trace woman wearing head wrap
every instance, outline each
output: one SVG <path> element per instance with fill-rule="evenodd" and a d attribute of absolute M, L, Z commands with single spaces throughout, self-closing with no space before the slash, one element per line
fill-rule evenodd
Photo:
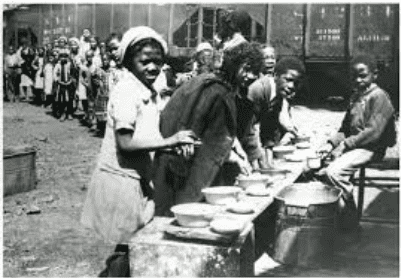
<path fill-rule="evenodd" d="M 202 42 L 197 46 L 196 51 L 193 56 L 194 56 L 193 60 L 193 67 L 192 71 L 183 73 L 177 75 L 176 84 L 177 87 L 181 86 L 185 82 L 197 75 L 204 73 L 209 73 L 213 72 L 213 58 L 214 50 L 211 44 L 207 42 Z"/>
<path fill-rule="evenodd" d="M 158 154 L 155 164 L 157 168 L 155 172 L 155 185 L 156 215 L 169 215 L 170 206 L 177 204 L 202 201 L 203 196 L 202 189 L 211 186 L 214 182 L 223 165 L 227 160 L 231 162 L 244 174 L 250 173 L 250 166 L 242 149 L 237 148 L 238 144 L 236 139 L 237 129 L 237 117 L 235 97 L 236 91 L 247 87 L 259 75 L 262 64 L 262 55 L 259 49 L 247 43 L 238 46 L 225 53 L 225 59 L 219 75 L 212 73 L 195 76 L 178 88 L 174 93 L 161 114 L 160 124 L 162 135 L 167 137 L 182 129 L 191 129 L 203 141 L 191 159 L 187 160 L 166 153 Z M 231 150 L 235 145 L 235 151 Z"/>
<path fill-rule="evenodd" d="M 128 247 L 128 242 L 135 232 L 151 220 L 154 214 L 153 189 L 151 181 L 152 152 L 157 149 L 174 147 L 193 143 L 193 133 L 189 131 L 181 131 L 167 138 L 161 137 L 159 129 L 159 97 L 155 92 L 152 85 L 160 71 L 167 48 L 165 41 L 152 28 L 142 26 L 129 29 L 124 35 L 121 44 L 119 57 L 123 66 L 123 75 L 110 97 L 108 108 L 106 129 L 97 166 L 92 177 L 81 220 L 84 225 L 93 229 L 107 241 L 117 243 L 116 253 L 106 261 L 107 267 L 100 276 L 129 276 Z"/>

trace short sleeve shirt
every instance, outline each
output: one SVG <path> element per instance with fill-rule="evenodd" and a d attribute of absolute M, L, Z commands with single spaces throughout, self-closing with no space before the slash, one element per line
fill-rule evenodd
<path fill-rule="evenodd" d="M 99 166 L 103 169 L 136 178 L 141 178 L 150 179 L 151 159 L 151 154 L 147 151 L 138 151 L 127 153 L 122 152 L 117 148 L 116 137 L 116 131 L 124 129 L 133 131 L 133 137 L 144 139 L 157 138 L 162 138 L 159 130 L 160 100 L 158 96 L 152 96 L 152 91 L 140 81 L 131 73 L 124 69 L 122 73 L 121 78 L 114 88 L 108 103 L 107 122 L 105 136 L 102 145 L 99 160 Z"/>

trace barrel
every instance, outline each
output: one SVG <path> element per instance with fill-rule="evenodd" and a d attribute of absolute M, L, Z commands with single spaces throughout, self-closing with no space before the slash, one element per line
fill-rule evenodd
<path fill-rule="evenodd" d="M 274 247 L 272 256 L 274 260 L 283 264 L 293 265 L 305 267 L 321 267 L 331 261 L 333 257 L 335 239 L 337 234 L 337 225 L 338 203 L 341 191 L 318 182 L 303 184 L 295 184 L 287 187 L 277 194 L 275 198 L 278 208 L 275 230 L 275 236 Z"/>

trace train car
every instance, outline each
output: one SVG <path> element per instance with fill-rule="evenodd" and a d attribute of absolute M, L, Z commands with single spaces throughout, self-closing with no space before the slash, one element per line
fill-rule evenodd
<path fill-rule="evenodd" d="M 348 63 L 351 58 L 359 53 L 367 52 L 375 55 L 380 65 L 379 84 L 390 93 L 398 109 L 399 67 L 399 4 L 382 3 L 378 4 L 314 4 L 310 3 L 290 4 L 244 4 L 238 3 L 228 4 L 176 4 L 172 3 L 160 4 L 93 4 L 40 4 L 18 5 L 3 10 L 3 48 L 10 44 L 19 45 L 18 37 L 29 36 L 32 43 L 41 45 L 50 42 L 61 35 L 80 37 L 84 28 L 91 28 L 96 36 L 104 40 L 112 32 L 124 32 L 131 26 L 148 25 L 163 35 L 168 43 L 170 56 L 181 57 L 189 57 L 198 43 L 208 41 L 213 44 L 213 38 L 217 31 L 222 13 L 235 8 L 243 9 L 249 13 L 250 19 L 245 36 L 248 40 L 272 44 L 276 49 L 278 58 L 285 56 L 297 56 L 304 60 L 307 67 L 308 77 L 308 85 L 301 95 L 304 100 L 320 102 L 330 96 L 341 96 L 347 98 L 349 92 L 348 85 Z"/>

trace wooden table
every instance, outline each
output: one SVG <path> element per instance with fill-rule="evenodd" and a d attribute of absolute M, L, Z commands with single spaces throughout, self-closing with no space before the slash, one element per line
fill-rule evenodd
<path fill-rule="evenodd" d="M 273 203 L 275 195 L 285 187 L 294 183 L 303 172 L 306 166 L 306 161 L 294 162 L 276 161 L 276 167 L 291 170 L 283 179 L 277 179 L 270 187 L 272 193 L 268 196 L 249 196 L 245 194 L 240 194 L 240 200 L 251 205 L 255 211 L 251 214 L 235 214 L 222 209 L 215 217 L 229 217 L 243 222 L 245 227 L 241 233 L 232 238 L 215 233 L 208 228 L 187 228 L 174 225 L 174 218 L 157 217 L 133 237 L 130 243 L 130 254 L 131 276 L 192 276 L 254 276 L 255 250 L 255 232 L 254 221 Z M 306 155 L 310 151 L 297 151 Z"/>

